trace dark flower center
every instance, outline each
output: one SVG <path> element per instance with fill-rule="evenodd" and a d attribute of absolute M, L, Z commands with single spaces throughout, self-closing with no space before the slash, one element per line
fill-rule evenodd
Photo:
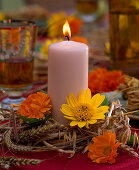
<path fill-rule="evenodd" d="M 91 115 L 89 107 L 88 108 L 87 104 L 83 105 L 80 105 L 76 107 L 74 115 L 78 121 L 86 121 L 90 120 L 90 119 L 92 115 Z"/>
<path fill-rule="evenodd" d="M 106 146 L 108 147 L 105 147 L 103 151 L 104 155 L 108 156 L 112 151 L 112 148 L 110 146 Z"/>

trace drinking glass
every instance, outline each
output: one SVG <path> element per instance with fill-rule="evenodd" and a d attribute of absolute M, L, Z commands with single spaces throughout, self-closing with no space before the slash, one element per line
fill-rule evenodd
<path fill-rule="evenodd" d="M 98 7 L 98 0 L 76 0 L 76 7 L 77 11 L 84 22 L 91 22 L 95 20 L 96 18 L 97 11 Z"/>
<path fill-rule="evenodd" d="M 123 70 L 123 72 L 132 76 L 138 77 L 139 79 L 139 1 L 137 0 L 109 0 L 109 5 L 110 25 L 110 35 L 111 55 L 111 64 L 112 68 L 117 69 Z"/>
<path fill-rule="evenodd" d="M 37 35 L 37 25 L 35 21 L 21 20 L 9 20 L 11 19 L 7 20 L 0 21 L 0 88 L 8 94 L 8 98 L 4 99 L 2 102 L 2 107 L 8 108 L 10 103 L 14 103 L 18 104 L 23 100 L 22 95 L 26 90 L 30 89 L 33 81 L 33 76 L 34 54 L 35 46 Z"/>

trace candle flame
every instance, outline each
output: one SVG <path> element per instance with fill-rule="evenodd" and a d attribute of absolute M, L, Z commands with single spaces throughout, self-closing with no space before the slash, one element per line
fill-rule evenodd
<path fill-rule="evenodd" d="M 63 32 L 64 36 L 66 36 L 71 37 L 71 33 L 70 28 L 68 21 L 67 20 L 63 26 Z"/>

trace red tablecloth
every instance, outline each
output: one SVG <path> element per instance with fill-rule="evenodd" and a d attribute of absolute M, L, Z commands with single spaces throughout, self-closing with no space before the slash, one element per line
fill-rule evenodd
<path fill-rule="evenodd" d="M 62 154 L 55 151 L 48 152 L 34 153 L 17 153 L 5 150 L 6 156 L 12 156 L 28 158 L 35 159 L 39 159 L 44 160 L 43 162 L 36 166 L 19 166 L 21 167 L 15 166 L 9 169 L 12 170 L 32 170 L 30 169 L 37 170 L 93 170 L 91 169 L 98 170 L 139 170 L 139 156 L 138 158 L 134 157 L 126 152 L 121 151 L 118 151 L 119 156 L 116 159 L 116 163 L 111 165 L 109 164 L 99 164 L 91 162 L 91 160 L 87 157 L 87 153 L 85 154 L 80 153 L 76 153 L 74 157 L 73 158 L 69 158 L 70 155 L 68 154 Z M 136 128 L 136 131 L 139 135 L 138 126 L 138 121 L 131 121 L 131 125 L 135 128 L 131 130 L 133 134 Z M 136 150 L 138 154 L 139 154 L 139 150 Z M 0 157 L 2 154 L 3 153 L 0 153 Z"/>
<path fill-rule="evenodd" d="M 116 159 L 116 163 L 112 165 L 106 164 L 99 164 L 91 162 L 90 158 L 89 160 L 86 154 L 77 153 L 73 158 L 68 158 L 69 155 L 65 154 L 60 154 L 56 152 L 52 152 L 36 153 L 26 153 L 22 154 L 18 153 L 18 154 L 13 153 L 9 154 L 10 153 L 6 154 L 9 155 L 21 157 L 30 158 L 43 159 L 44 161 L 38 165 L 36 166 L 19 166 L 21 167 L 15 166 L 9 169 L 12 170 L 32 170 L 30 169 L 37 170 L 93 170 L 91 169 L 98 170 L 139 170 L 139 158 L 136 158 L 132 156 L 126 152 L 121 151 L 120 150 L 119 155 Z M 139 154 L 139 151 L 137 151 L 138 152 Z"/>
<path fill-rule="evenodd" d="M 91 162 L 91 160 L 87 157 L 87 153 L 85 154 L 80 153 L 76 153 L 74 157 L 73 158 L 69 158 L 70 155 L 68 154 L 62 154 L 55 151 L 48 152 L 34 153 L 21 153 L 17 152 L 17 153 L 10 151 L 7 150 L 7 148 L 4 152 L 6 156 L 12 156 L 35 159 L 38 159 L 45 160 L 36 166 L 15 166 L 9 169 L 12 170 L 32 170 L 30 169 L 37 170 L 93 170 L 91 169 L 98 170 L 139 170 L 139 156 L 138 158 L 134 157 L 126 152 L 121 151 L 118 151 L 119 156 L 116 159 L 116 163 L 111 165 L 109 164 L 99 164 Z M 130 124 L 135 128 L 131 130 L 133 134 L 135 130 L 139 134 L 138 126 L 139 128 L 139 122 L 137 121 L 131 121 Z M 0 149 L 0 156 L 4 155 L 3 154 Z M 139 154 L 139 150 L 136 150 L 138 154 Z"/>
<path fill-rule="evenodd" d="M 53 151 L 49 152 L 33 153 L 17 153 L 10 151 L 5 150 L 6 156 L 12 156 L 28 158 L 35 159 L 39 159 L 44 160 L 43 162 L 36 166 L 15 166 L 9 169 L 12 170 L 32 170 L 30 169 L 37 170 L 93 170 L 91 169 L 98 170 L 139 170 L 139 156 L 138 158 L 134 157 L 126 152 L 120 151 L 118 151 L 119 155 L 116 159 L 116 163 L 111 165 L 107 164 L 99 164 L 91 162 L 91 161 L 87 156 L 87 154 L 78 153 L 77 152 L 73 158 L 67 158 L 71 155 L 67 154 L 63 154 Z M 139 130 L 137 130 L 139 126 L 139 122 L 137 121 L 132 121 L 130 122 L 134 129 L 132 129 L 132 133 L 133 132 L 136 130 L 139 136 Z M 1 149 L 0 151 L 0 156 L 2 156 Z M 136 150 L 138 154 L 139 154 L 139 150 Z"/>

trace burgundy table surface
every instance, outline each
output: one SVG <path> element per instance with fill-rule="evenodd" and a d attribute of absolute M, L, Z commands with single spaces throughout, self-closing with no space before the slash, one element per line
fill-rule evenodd
<path fill-rule="evenodd" d="M 126 152 L 120 151 L 119 150 L 119 155 L 116 159 L 116 163 L 111 165 L 109 164 L 99 164 L 91 162 L 91 161 L 92 160 L 88 159 L 87 154 L 78 153 L 72 158 L 68 158 L 69 155 L 65 154 L 59 154 L 58 152 L 52 151 L 51 152 L 33 153 L 26 153 L 22 154 L 18 153 L 8 153 L 7 155 L 15 156 L 19 157 L 30 158 L 43 159 L 44 161 L 38 165 L 36 166 L 19 166 L 21 167 L 15 166 L 9 169 L 12 170 L 32 170 L 30 169 L 37 170 L 80 170 L 93 170 L 91 169 L 98 170 L 125 170 L 123 169 L 130 170 L 139 170 L 139 158 L 136 158 Z M 139 154 L 139 151 L 137 151 L 138 152 Z"/>
<path fill-rule="evenodd" d="M 91 160 L 87 157 L 87 153 L 85 154 L 80 153 L 76 153 L 74 157 L 73 158 L 69 158 L 70 155 L 68 154 L 62 154 L 55 151 L 48 152 L 34 153 L 26 153 L 14 152 L 5 150 L 6 156 L 12 156 L 35 159 L 38 159 L 45 160 L 36 166 L 19 166 L 21 167 L 15 166 L 9 169 L 12 170 L 32 170 L 30 169 L 37 170 L 82 170 L 93 170 L 91 169 L 98 170 L 139 170 L 139 158 L 134 157 L 126 152 L 121 151 L 118 151 L 118 155 L 119 154 L 116 159 L 116 163 L 111 165 L 109 164 L 99 164 L 91 162 Z M 137 121 L 130 121 L 131 125 L 137 130 L 139 126 L 139 122 Z M 135 131 L 137 132 L 139 136 L 139 130 Z M 1 151 L 0 152 L 0 156 L 3 155 Z M 139 154 L 139 150 L 136 150 L 138 154 Z"/>
<path fill-rule="evenodd" d="M 99 164 L 91 162 L 91 161 L 87 156 L 87 154 L 78 153 L 72 158 L 67 158 L 71 155 L 67 154 L 63 154 L 53 151 L 49 152 L 33 153 L 18 153 L 20 152 L 14 153 L 15 152 L 5 150 L 6 157 L 7 156 L 12 156 L 28 158 L 34 159 L 38 159 L 45 160 L 36 166 L 15 166 L 9 169 L 12 170 L 32 170 L 30 169 L 37 170 L 82 170 L 93 170 L 91 169 L 98 170 L 125 170 L 123 169 L 130 170 L 139 170 L 139 158 L 134 157 L 126 152 L 120 151 L 118 151 L 119 155 L 116 159 L 116 163 L 111 165 L 107 164 Z M 134 130 L 135 132 L 135 128 L 139 136 L 139 121 L 135 121 L 131 120 L 130 123 L 133 128 L 134 126 Z M 0 149 L 0 156 L 4 155 L 3 154 Z M 139 150 L 137 152 L 139 155 Z"/>

